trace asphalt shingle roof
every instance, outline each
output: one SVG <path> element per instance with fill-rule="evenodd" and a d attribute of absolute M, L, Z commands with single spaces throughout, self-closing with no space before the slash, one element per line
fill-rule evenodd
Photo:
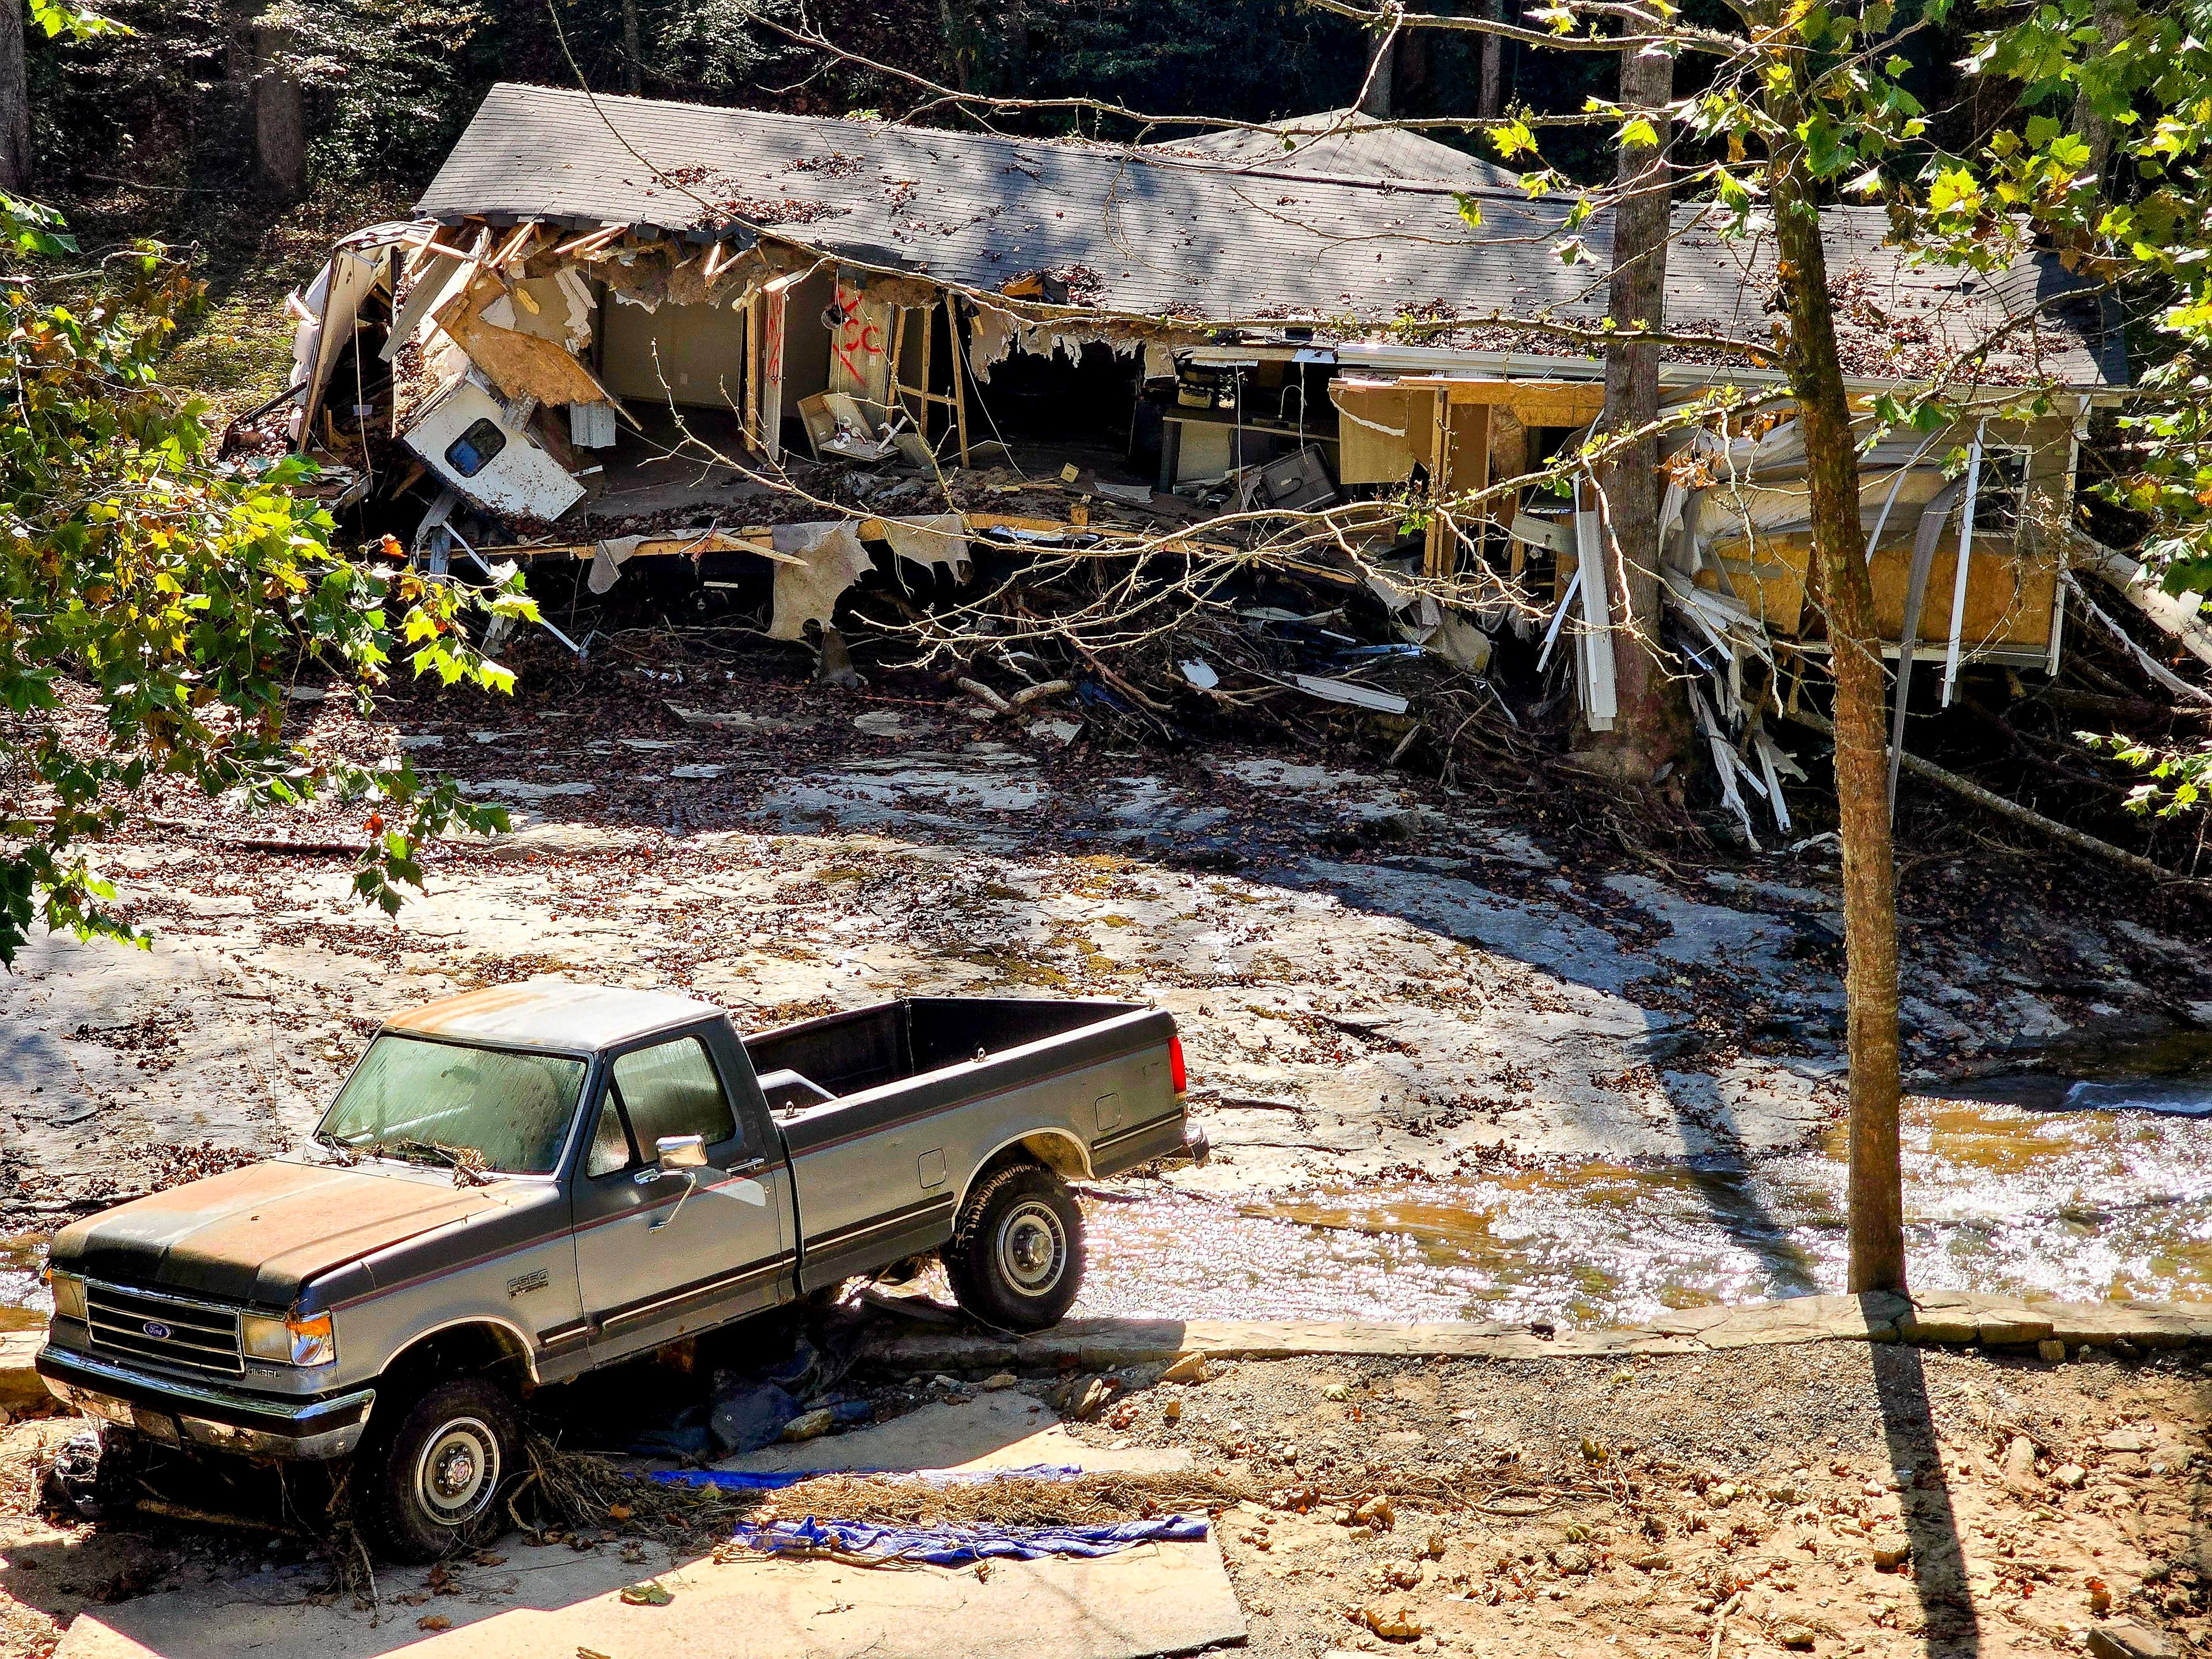
<path fill-rule="evenodd" d="M 1557 253 L 1570 204 L 1509 189 L 1364 181 L 1317 173 L 1193 161 L 1154 151 L 674 103 L 502 83 L 491 90 L 416 207 L 427 217 L 635 224 L 686 233 L 749 224 L 793 243 L 963 289 L 994 292 L 1018 275 L 1045 270 L 1072 277 L 1077 300 L 1120 313 L 1214 319 L 1345 319 L 1346 334 L 1409 313 L 1468 319 L 1469 327 L 1447 343 L 1587 356 L 1577 343 L 1540 340 L 1483 319 L 1540 313 L 1581 324 L 1603 317 L 1610 234 L 1604 213 L 1581 229 L 1590 258 L 1571 267 Z M 1943 269 L 1916 270 L 1883 240 L 1888 222 L 1878 210 L 1834 209 L 1824 216 L 1849 373 L 1917 378 L 1972 344 L 2032 299 L 2071 290 L 2055 257 L 2032 254 L 1993 280 Z M 1679 207 L 1667 286 L 1668 326 L 1766 340 L 1771 249 L 1723 239 L 1705 208 Z M 1989 379 L 2020 381 L 2040 371 L 2073 386 L 2094 386 L 2125 378 L 2116 339 L 2078 300 L 2013 336 L 1986 368 Z M 1479 226 L 1462 217 L 1458 195 L 1480 206 Z"/>
<path fill-rule="evenodd" d="M 1416 132 L 1383 124 L 1355 110 L 1334 110 L 1270 124 L 1266 130 L 1235 128 L 1162 141 L 1146 147 L 1156 154 L 1218 161 L 1227 165 L 1379 180 L 1421 180 L 1506 188 L 1516 185 L 1519 176 L 1514 170 L 1480 158 Z"/>

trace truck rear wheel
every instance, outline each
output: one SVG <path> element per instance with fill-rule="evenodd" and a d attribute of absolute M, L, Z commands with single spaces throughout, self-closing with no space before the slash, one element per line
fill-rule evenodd
<path fill-rule="evenodd" d="M 438 1382 L 410 1403 L 394 1401 L 400 1415 L 387 1434 L 374 1434 L 356 1464 L 370 1527 L 384 1553 L 399 1561 L 432 1561 L 477 1544 L 499 1531 L 503 1518 L 495 1507 L 499 1492 L 514 1472 L 519 1440 L 514 1407 L 501 1388 L 480 1376 Z"/>
<path fill-rule="evenodd" d="M 982 1178 L 968 1196 L 943 1257 L 956 1298 L 964 1310 L 993 1325 L 1021 1332 L 1043 1328 L 1061 1320 L 1079 1293 L 1085 1267 L 1084 1222 L 1074 1196 L 1056 1173 L 1024 1163 L 1006 1167 Z"/>

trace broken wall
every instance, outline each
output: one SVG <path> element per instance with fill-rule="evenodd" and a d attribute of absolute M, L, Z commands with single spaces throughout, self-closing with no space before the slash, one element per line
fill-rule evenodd
<path fill-rule="evenodd" d="M 600 380 L 618 396 L 650 406 L 680 405 L 741 410 L 744 400 L 747 313 L 726 303 L 661 304 L 651 309 L 616 300 L 606 305 L 599 356 Z"/>
<path fill-rule="evenodd" d="M 1948 641 L 1955 605 L 1963 654 L 2026 665 L 2046 659 L 2057 625 L 2061 558 L 2051 529 L 2063 522 L 2072 485 L 2072 427 L 2063 420 L 1972 422 L 1928 438 L 1909 434 L 1886 439 L 1862 463 L 1861 526 L 1870 538 L 1880 532 L 1869 565 L 1878 635 L 1893 645 L 1905 635 L 1913 562 L 1925 532 L 1934 541 L 1912 635 L 1922 643 Z M 1802 453 L 1788 428 L 1778 428 L 1756 447 L 1769 452 L 1741 463 L 1685 501 L 1678 534 L 1670 538 L 1668 561 L 1702 589 L 1737 600 L 1767 629 L 1784 637 L 1820 631 L 1817 612 L 1809 604 L 1813 550 Z M 1946 477 L 1945 467 L 1979 432 L 1984 450 L 1963 598 L 1957 592 L 1960 532 L 1966 507 L 1963 476 Z"/>

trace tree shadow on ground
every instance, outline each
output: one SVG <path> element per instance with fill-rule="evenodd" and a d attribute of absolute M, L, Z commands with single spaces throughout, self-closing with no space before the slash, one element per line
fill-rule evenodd
<path fill-rule="evenodd" d="M 1911 1549 L 1910 1570 L 1921 1613 L 1927 1651 L 1960 1659 L 1979 1653 L 1981 1632 L 1969 1589 L 1955 1509 L 1944 1474 L 1920 1351 L 1911 1346 L 1894 1342 L 1872 1345 L 1871 1359 L 1884 1436 L 1893 1470 L 1898 1472 L 1901 1514 Z"/>

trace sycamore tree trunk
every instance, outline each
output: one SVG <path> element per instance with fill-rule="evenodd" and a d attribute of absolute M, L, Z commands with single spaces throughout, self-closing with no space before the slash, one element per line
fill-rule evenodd
<path fill-rule="evenodd" d="M 0 0 L 0 190 L 20 192 L 33 183 L 33 158 L 25 33 L 25 9 L 21 0 Z"/>
<path fill-rule="evenodd" d="M 641 32 L 637 0 L 622 0 L 621 10 L 623 60 L 623 85 L 625 92 L 635 96 L 642 91 Z"/>
<path fill-rule="evenodd" d="M 1779 285 L 1790 326 L 1786 369 L 1803 427 L 1814 558 L 1833 664 L 1835 761 L 1844 894 L 1849 1078 L 1849 1290 L 1901 1290 L 1905 1285 L 1899 1134 L 1899 975 L 1894 877 L 1887 788 L 1886 676 L 1876 630 L 1860 511 L 1859 480 L 1811 175 L 1802 149 L 1777 154 L 1771 173 Z"/>
<path fill-rule="evenodd" d="M 1687 736 L 1686 702 L 1660 656 L 1659 491 L 1656 440 L 1645 438 L 1595 471 L 1606 506 L 1608 551 L 1618 551 L 1607 574 L 1615 637 L 1617 716 L 1612 732 L 1590 734 L 1583 751 L 1588 762 L 1624 781 L 1647 784 L 1663 764 L 1680 755 Z M 1618 158 L 1609 313 L 1621 334 L 1660 329 L 1663 323 L 1670 196 L 1662 167 L 1668 124 L 1654 121 L 1660 147 L 1623 144 Z M 1658 416 L 1660 347 L 1648 342 L 1612 344 L 1607 350 L 1607 396 L 1598 428 L 1612 433 L 1647 427 Z M 1621 58 L 1620 102 L 1629 108 L 1650 109 L 1664 106 L 1673 95 L 1673 59 L 1629 50 Z"/>

